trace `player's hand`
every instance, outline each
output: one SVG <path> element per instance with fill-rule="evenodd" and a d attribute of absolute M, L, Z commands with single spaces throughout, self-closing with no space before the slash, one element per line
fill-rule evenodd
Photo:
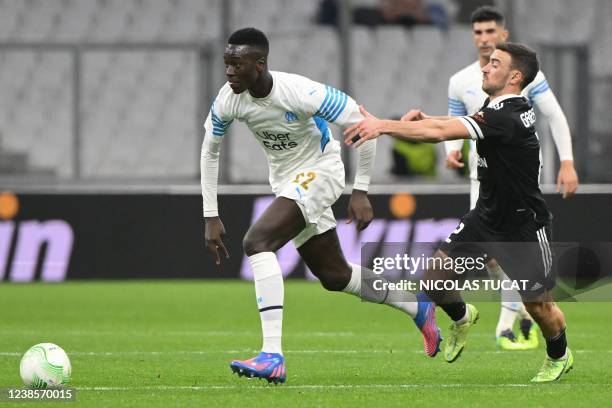
<path fill-rule="evenodd" d="M 419 109 L 413 109 L 409 111 L 403 116 L 402 115 L 401 121 L 417 121 L 427 119 L 428 117 L 426 114 Z"/>
<path fill-rule="evenodd" d="M 354 219 L 356 222 L 356 227 L 358 231 L 361 231 L 368 227 L 373 218 L 373 209 L 367 195 L 367 192 L 354 189 L 349 200 L 348 213 L 348 219 L 345 223 L 350 224 Z"/>
<path fill-rule="evenodd" d="M 351 126 L 344 131 L 345 143 L 350 146 L 358 147 L 366 141 L 371 139 L 375 139 L 382 134 L 383 121 L 375 117 L 366 111 L 364 107 L 360 105 L 360 111 L 364 117 L 363 121 Z"/>
<path fill-rule="evenodd" d="M 457 150 L 454 150 L 449 152 L 446 158 L 446 167 L 450 169 L 454 169 L 463 168 L 465 164 L 460 160 L 462 159 L 462 155 L 461 151 Z"/>
<path fill-rule="evenodd" d="M 577 174 L 575 170 L 574 165 L 572 160 L 563 160 L 561 164 L 557 180 L 557 192 L 563 192 L 563 198 L 566 199 L 572 197 L 575 193 L 578 187 L 579 182 Z"/>
<path fill-rule="evenodd" d="M 223 242 L 223 237 L 225 234 L 225 228 L 219 217 L 209 217 L 205 219 L 205 242 L 206 246 L 213 255 L 214 256 L 216 265 L 220 265 L 221 261 L 219 250 L 221 249 L 227 259 L 229 258 L 229 254 Z"/>

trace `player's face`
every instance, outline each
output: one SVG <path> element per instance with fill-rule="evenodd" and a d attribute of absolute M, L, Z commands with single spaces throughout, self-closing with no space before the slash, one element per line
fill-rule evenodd
<path fill-rule="evenodd" d="M 506 41 L 508 36 L 508 32 L 503 26 L 499 26 L 496 21 L 490 21 L 486 22 L 475 22 L 473 25 L 473 40 L 478 49 L 479 57 L 482 58 L 490 58 L 497 45 L 498 44 Z"/>
<path fill-rule="evenodd" d="M 235 94 L 239 94 L 250 88 L 258 78 L 260 70 L 258 68 L 259 62 L 252 51 L 249 46 L 228 44 L 224 53 L 225 73 L 230 86 L 232 90 Z"/>
<path fill-rule="evenodd" d="M 483 84 L 482 89 L 490 96 L 495 95 L 500 91 L 505 88 L 509 80 L 511 72 L 511 56 L 507 53 L 496 49 L 491 56 L 488 64 L 482 68 L 483 76 Z"/>

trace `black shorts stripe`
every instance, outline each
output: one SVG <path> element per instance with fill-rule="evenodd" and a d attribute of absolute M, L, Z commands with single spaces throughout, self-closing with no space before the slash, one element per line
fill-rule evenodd
<path fill-rule="evenodd" d="M 272 306 L 266 307 L 259 309 L 259 311 L 260 313 L 271 310 L 283 309 L 283 307 L 282 305 L 278 305 L 276 306 Z"/>

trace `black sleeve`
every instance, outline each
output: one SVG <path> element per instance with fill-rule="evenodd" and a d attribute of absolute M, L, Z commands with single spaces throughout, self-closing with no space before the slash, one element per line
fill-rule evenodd
<path fill-rule="evenodd" d="M 474 115 L 467 117 L 470 124 L 474 129 L 477 136 L 481 139 L 487 139 L 492 141 L 503 142 L 509 140 L 512 134 L 513 126 L 513 122 L 509 112 L 502 108 L 498 110 L 492 107 L 486 107 Z"/>

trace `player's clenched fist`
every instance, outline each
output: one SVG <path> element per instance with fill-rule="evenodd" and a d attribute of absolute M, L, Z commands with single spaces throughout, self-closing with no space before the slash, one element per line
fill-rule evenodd
<path fill-rule="evenodd" d="M 462 155 L 461 151 L 457 150 L 454 150 L 449 152 L 446 158 L 446 167 L 450 169 L 454 169 L 463 168 L 465 164 L 460 160 L 462 159 Z"/>
<path fill-rule="evenodd" d="M 221 261 L 219 253 L 219 249 L 221 249 L 225 255 L 226 259 L 229 258 L 229 254 L 224 244 L 222 239 L 225 234 L 225 228 L 219 217 L 209 217 L 205 219 L 205 243 L 207 247 L 215 257 L 215 262 L 218 266 Z"/>

